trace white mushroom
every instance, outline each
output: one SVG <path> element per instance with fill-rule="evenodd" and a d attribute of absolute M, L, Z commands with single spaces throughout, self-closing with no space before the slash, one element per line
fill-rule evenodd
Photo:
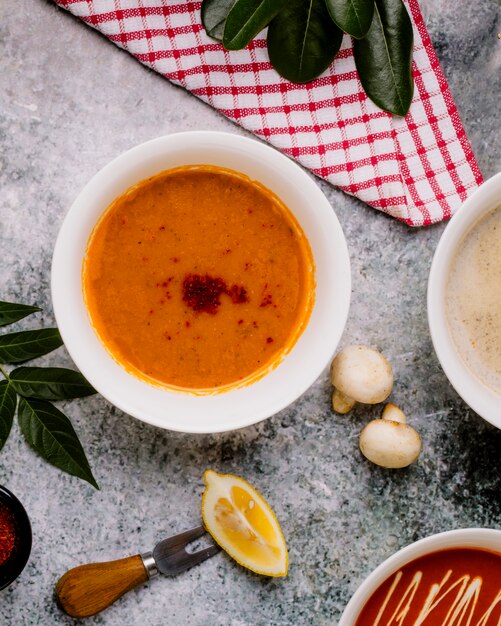
<path fill-rule="evenodd" d="M 390 395 L 393 385 L 393 375 L 391 366 L 385 357 L 380 353 L 368 347 L 360 345 L 353 345 L 345 348 L 337 354 L 332 363 L 331 370 L 331 381 L 335 389 L 333 396 L 333 407 L 336 412 L 345 413 L 351 409 L 356 402 L 368 404 L 375 404 L 383 401 Z"/>
<path fill-rule="evenodd" d="M 405 414 L 396 406 L 388 403 L 383 412 L 383 418 L 371 421 L 362 431 L 360 435 L 360 448 L 363 455 L 372 462 L 386 468 L 401 468 L 406 467 L 416 461 L 420 454 L 422 447 L 421 439 L 418 433 L 411 427 L 405 423 Z"/>

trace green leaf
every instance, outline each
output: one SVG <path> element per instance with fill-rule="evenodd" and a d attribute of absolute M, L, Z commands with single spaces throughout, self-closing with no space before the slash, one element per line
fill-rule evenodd
<path fill-rule="evenodd" d="M 363 88 L 371 100 L 382 109 L 396 115 L 405 116 L 409 109 L 412 100 L 414 87 L 412 72 L 412 54 L 413 38 L 412 23 L 402 0 L 376 0 L 374 18 L 370 29 L 363 39 L 354 41 L 354 58 Z"/>
<path fill-rule="evenodd" d="M 325 0 L 327 7 L 332 19 L 340 29 L 356 38 L 361 38 L 365 36 L 371 25 L 374 13 L 374 0 Z"/>
<path fill-rule="evenodd" d="M 18 412 L 19 425 L 24 436 L 30 446 L 52 465 L 70 474 L 87 481 L 97 489 L 99 488 L 94 478 L 83 449 L 76 433 L 68 417 L 48 402 L 34 399 L 20 398 Z"/>
<path fill-rule="evenodd" d="M 25 317 L 41 310 L 40 308 L 28 305 L 0 301 L 0 326 L 8 325 L 20 320 Z"/>
<path fill-rule="evenodd" d="M 226 19 L 229 12 L 235 1 L 236 0 L 203 0 L 201 8 L 201 19 L 207 35 L 219 41 L 223 41 L 223 36 Z"/>
<path fill-rule="evenodd" d="M 62 339 L 57 328 L 43 329 L 24 331 L 0 335 L 0 363 L 14 363 L 26 361 L 43 355 L 52 351 L 62 345 Z"/>
<path fill-rule="evenodd" d="M 224 29 L 223 40 L 224 47 L 229 50 L 235 50 L 244 48 L 261 30 L 265 28 L 286 4 L 289 0 L 235 0 L 235 1 L 227 16 Z"/>
<path fill-rule="evenodd" d="M 6 380 L 2 380 L 0 383 L 0 450 L 2 449 L 10 433 L 16 408 L 17 396 L 10 382 Z"/>
<path fill-rule="evenodd" d="M 306 83 L 319 76 L 331 63 L 339 49 L 341 44 L 343 33 L 333 22 L 330 17 L 324 0 L 291 0 L 287 5 L 273 20 L 269 26 L 267 38 L 268 44 L 268 51 L 271 63 L 281 76 L 295 83 Z"/>
<path fill-rule="evenodd" d="M 95 389 L 88 383 L 81 373 L 65 368 L 21 367 L 14 370 L 10 373 L 10 377 L 11 383 L 17 393 L 25 397 L 47 400 L 60 400 L 88 396 L 96 393 Z"/>

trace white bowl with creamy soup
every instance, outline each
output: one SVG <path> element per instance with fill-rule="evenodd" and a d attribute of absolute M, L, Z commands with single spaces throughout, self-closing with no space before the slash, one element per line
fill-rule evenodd
<path fill-rule="evenodd" d="M 498 626 L 501 619 L 501 530 L 472 528 L 449 531 L 430 536 L 407 546 L 387 559 L 372 572 L 356 591 L 345 609 L 338 626 L 433 626 Z"/>
<path fill-rule="evenodd" d="M 470 407 L 486 420 L 501 429 L 501 173 L 484 182 L 466 201 L 447 226 L 436 249 L 430 273 L 428 287 L 428 320 L 434 348 L 446 375 L 458 393 Z"/>
<path fill-rule="evenodd" d="M 289 405 L 313 383 L 331 359 L 346 323 L 351 289 L 349 258 L 345 239 L 335 213 L 313 178 L 287 157 L 261 142 L 230 134 L 214 132 L 188 132 L 162 137 L 133 148 L 104 167 L 81 191 L 64 220 L 55 248 L 52 269 L 52 290 L 54 309 L 61 335 L 75 363 L 96 389 L 116 406 L 141 420 L 171 430 L 206 433 L 231 430 L 258 422 Z"/>

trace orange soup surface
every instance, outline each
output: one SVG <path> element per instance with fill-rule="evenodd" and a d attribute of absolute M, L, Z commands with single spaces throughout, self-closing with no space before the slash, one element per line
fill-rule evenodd
<path fill-rule="evenodd" d="M 392 575 L 376 590 L 360 613 L 355 626 L 499 626 L 501 622 L 501 553 L 477 549 L 459 548 L 444 550 L 426 555 L 411 562 Z"/>
<path fill-rule="evenodd" d="M 265 374 L 290 350 L 306 325 L 314 300 L 314 264 L 308 241 L 291 212 L 271 191 L 244 175 L 224 168 L 198 165 L 168 170 L 132 187 L 110 205 L 96 225 L 89 240 L 83 268 L 84 295 L 92 323 L 102 342 L 117 361 L 136 376 L 171 387 L 196 390 L 208 390 L 247 383 Z"/>

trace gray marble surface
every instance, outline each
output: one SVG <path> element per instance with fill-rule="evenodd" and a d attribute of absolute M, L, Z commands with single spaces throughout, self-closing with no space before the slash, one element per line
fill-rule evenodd
<path fill-rule="evenodd" d="M 426 321 L 425 292 L 430 261 L 444 225 L 413 231 L 321 182 L 348 238 L 352 264 L 353 297 L 349 321 L 341 343 L 362 342 L 378 346 L 392 361 L 397 379 L 392 400 L 402 405 L 425 442 L 420 462 L 404 471 L 383 471 L 362 459 L 357 448 L 358 433 L 366 421 L 380 410 L 361 408 L 345 418 L 331 413 L 327 371 L 297 403 L 256 427 L 217 436 L 191 436 L 169 433 L 146 425 L 118 411 L 99 396 L 67 404 L 102 490 L 98 491 L 42 462 L 26 445 L 16 427 L 0 456 L 0 481 L 21 497 L 33 521 L 34 543 L 30 563 L 16 583 L 0 594 L 0 624 L 9 626 L 73 624 L 54 604 L 53 585 L 66 568 L 91 560 L 104 560 L 146 550 L 166 533 L 187 528 L 199 519 L 203 469 L 211 468 L 244 476 L 267 496 L 282 523 L 290 551 L 290 573 L 286 579 L 265 579 L 246 572 L 223 554 L 174 579 L 158 579 L 132 593 L 108 611 L 86 623 L 114 626 L 159 625 L 236 626 L 336 624 L 351 594 L 374 567 L 400 547 L 431 533 L 468 526 L 501 527 L 501 434 L 471 411 L 451 388 L 433 352 Z M 0 0 L 0 298 L 36 303 L 45 311 L 20 326 L 24 327 L 53 324 L 49 287 L 51 253 L 61 221 L 79 190 L 100 167 L 131 146 L 166 133 L 194 129 L 216 129 L 243 134 L 241 130 L 195 98 L 151 72 L 65 12 L 43 0 Z M 422 0 L 422 10 L 485 178 L 500 170 L 499 113 L 501 55 L 499 2 L 492 0 Z M 63 347 L 40 361 L 45 364 L 72 365 Z"/>

